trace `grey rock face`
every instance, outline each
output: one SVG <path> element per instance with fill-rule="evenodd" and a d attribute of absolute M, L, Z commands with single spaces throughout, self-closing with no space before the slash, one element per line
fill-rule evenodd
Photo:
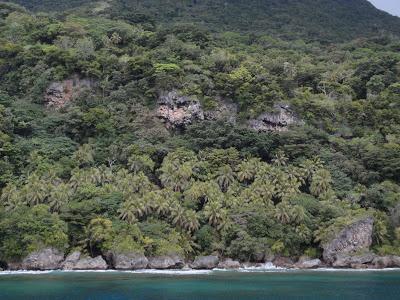
<path fill-rule="evenodd" d="M 79 251 L 76 251 L 68 255 L 62 264 L 62 268 L 65 270 L 73 270 L 75 265 L 79 261 L 81 254 Z"/>
<path fill-rule="evenodd" d="M 333 267 L 344 268 L 348 267 L 352 267 L 354 265 L 359 265 L 368 264 L 372 262 L 376 257 L 377 256 L 371 253 L 367 253 L 369 254 L 355 256 L 345 255 L 341 255 L 337 256 L 335 261 L 332 263 Z"/>
<path fill-rule="evenodd" d="M 361 250 L 368 250 L 372 243 L 373 224 L 374 222 L 373 217 L 369 217 L 364 219 L 350 225 L 345 228 L 331 241 L 323 246 L 323 257 L 326 262 L 332 264 L 336 260 L 338 256 L 345 254 L 351 254 Z"/>
<path fill-rule="evenodd" d="M 88 257 L 84 258 L 80 258 L 72 267 L 71 270 L 106 270 L 108 267 L 106 261 L 100 256 L 98 256 L 94 258 Z"/>
<path fill-rule="evenodd" d="M 294 263 L 292 259 L 288 257 L 276 257 L 273 261 L 272 263 L 277 267 L 286 268 L 292 268 L 294 267 Z"/>
<path fill-rule="evenodd" d="M 219 262 L 218 266 L 217 267 L 221 269 L 237 269 L 241 267 L 241 266 L 240 262 L 232 260 L 233 259 L 228 258 L 223 261 Z"/>
<path fill-rule="evenodd" d="M 294 265 L 296 268 L 303 269 L 314 269 L 319 267 L 323 264 L 322 263 L 320 259 L 311 259 L 308 257 L 301 257 L 298 262 Z"/>
<path fill-rule="evenodd" d="M 377 257 L 372 261 L 372 265 L 376 268 L 400 268 L 400 257 L 398 256 L 385 256 L 381 257 Z"/>
<path fill-rule="evenodd" d="M 181 257 L 177 256 L 158 256 L 160 257 L 155 257 L 149 258 L 149 262 L 148 267 L 151 269 L 181 269 L 184 267 L 185 263 L 183 259 Z"/>
<path fill-rule="evenodd" d="M 30 254 L 22 261 L 21 268 L 27 270 L 50 270 L 59 269 L 64 258 L 64 254 L 57 250 L 53 248 L 47 248 L 34 252 Z"/>
<path fill-rule="evenodd" d="M 191 266 L 194 269 L 212 269 L 217 267 L 219 262 L 219 258 L 216 256 L 197 256 Z"/>
<path fill-rule="evenodd" d="M 238 105 L 232 102 L 220 99 L 219 100 L 218 98 L 216 107 L 213 108 L 204 112 L 204 116 L 205 120 L 223 120 L 231 124 L 236 124 L 238 113 Z"/>
<path fill-rule="evenodd" d="M 66 106 L 69 102 L 73 100 L 74 97 L 78 95 L 83 88 L 91 88 L 94 84 L 92 80 L 86 79 L 80 79 L 77 75 L 72 78 L 65 80 L 61 82 L 54 82 L 50 84 L 45 93 L 44 98 L 46 104 L 48 108 L 52 108 L 57 110 L 62 108 Z"/>
<path fill-rule="evenodd" d="M 290 108 L 290 106 L 285 104 L 275 104 L 274 107 L 275 113 L 265 113 L 261 115 L 257 119 L 249 120 L 249 125 L 250 129 L 259 132 L 278 131 L 276 132 L 288 131 L 290 125 L 301 125 L 304 123 L 297 118 Z"/>
<path fill-rule="evenodd" d="M 113 253 L 112 258 L 114 268 L 120 270 L 131 270 L 146 269 L 149 263 L 148 259 L 143 255 L 142 254 L 130 253 L 125 254 L 119 253 Z"/>
<path fill-rule="evenodd" d="M 190 97 L 184 96 L 180 96 L 175 90 L 170 92 L 166 92 L 161 95 L 158 100 L 158 105 L 157 116 L 163 120 L 168 128 L 183 128 L 190 124 L 195 120 L 204 120 L 204 113 L 198 100 Z"/>

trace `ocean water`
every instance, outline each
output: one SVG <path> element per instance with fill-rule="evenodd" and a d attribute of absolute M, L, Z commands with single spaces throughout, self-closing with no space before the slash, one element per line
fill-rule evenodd
<path fill-rule="evenodd" d="M 157 271 L 132 272 L 54 272 L 0 273 L 0 300 L 27 299 L 55 299 L 120 300 L 124 299 L 147 300 L 213 300 L 306 299 L 310 300 L 319 299 L 345 299 L 370 300 L 400 299 L 400 271 L 284 271 L 280 270 L 268 271 L 257 271 L 245 270 L 241 272 L 215 271 L 171 271 L 167 272 Z"/>

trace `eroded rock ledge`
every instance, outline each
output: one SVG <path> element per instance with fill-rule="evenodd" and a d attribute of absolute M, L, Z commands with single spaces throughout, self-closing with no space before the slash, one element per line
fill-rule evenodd
<path fill-rule="evenodd" d="M 164 121 L 167 128 L 183 128 L 190 124 L 196 120 L 204 120 L 204 113 L 202 109 L 199 101 L 193 97 L 183 96 L 179 95 L 177 91 L 172 91 L 168 92 L 165 92 L 161 94 L 158 100 L 158 108 L 156 113 L 158 117 Z"/>
<path fill-rule="evenodd" d="M 291 109 L 289 105 L 280 103 L 274 105 L 274 111 L 276 112 L 270 113 L 265 113 L 261 115 L 256 119 L 249 120 L 249 127 L 253 130 L 259 132 L 267 132 L 271 131 L 282 132 L 289 130 L 290 126 L 297 125 L 302 125 L 304 124 L 300 119 L 296 117 L 294 113 Z"/>
<path fill-rule="evenodd" d="M 7 264 L 8 270 L 55 270 L 59 269 L 68 270 L 104 270 L 108 269 L 125 270 L 156 269 L 162 270 L 171 269 L 227 269 L 250 268 L 258 267 L 263 269 L 268 265 L 288 269 L 317 269 L 323 267 L 365 269 L 400 268 L 400 256 L 379 256 L 371 252 L 369 248 L 371 246 L 374 220 L 372 217 L 366 217 L 342 229 L 332 240 L 324 245 L 324 250 L 322 259 L 303 256 L 299 258 L 270 255 L 266 256 L 257 263 L 245 262 L 241 263 L 230 258 L 212 255 L 208 256 L 198 256 L 192 261 L 185 261 L 183 257 L 177 254 L 173 254 L 148 258 L 142 254 L 134 253 L 120 253 L 112 252 L 108 253 L 106 259 L 101 256 L 94 257 L 83 256 L 79 251 L 71 252 L 64 260 L 64 254 L 55 248 L 43 248 L 42 250 L 33 252 L 20 262 L 11 262 Z"/>
<path fill-rule="evenodd" d="M 323 245 L 323 260 L 333 265 L 335 261 L 342 259 L 344 255 L 349 255 L 351 256 L 361 251 L 368 252 L 370 247 L 372 243 L 372 239 L 373 227 L 374 221 L 372 217 L 367 217 L 356 222 L 346 227 L 342 230 L 329 242 Z"/>
<path fill-rule="evenodd" d="M 274 267 L 288 269 L 314 269 L 330 267 L 338 269 L 342 268 L 363 269 L 371 269 L 400 268 L 400 257 L 396 256 L 378 256 L 372 253 L 368 253 L 361 255 L 343 255 L 339 257 L 331 264 L 320 259 L 303 256 L 297 259 L 289 257 L 270 257 L 271 260 L 265 261 L 261 263 L 253 263 L 247 262 L 241 263 L 230 258 L 221 258 L 217 256 L 199 256 L 195 258 L 193 262 L 186 262 L 183 258 L 178 255 L 170 255 L 147 258 L 141 254 L 134 253 L 114 256 L 111 260 L 105 260 L 102 256 L 93 257 L 84 256 L 79 252 L 73 252 L 64 259 L 60 252 L 51 248 L 47 248 L 31 254 L 20 263 L 12 263 L 8 264 L 8 270 L 33 270 L 37 271 L 58 270 L 101 270 L 112 269 L 125 271 L 149 269 L 166 270 L 190 269 L 205 270 L 220 269 L 261 268 L 259 269 Z"/>
<path fill-rule="evenodd" d="M 70 103 L 74 98 L 78 96 L 82 89 L 86 88 L 91 89 L 94 85 L 93 80 L 87 79 L 81 79 L 77 76 L 73 76 L 75 77 L 59 82 L 52 82 L 46 90 L 44 97 L 45 105 L 46 103 L 47 108 L 58 110 L 64 107 Z"/>

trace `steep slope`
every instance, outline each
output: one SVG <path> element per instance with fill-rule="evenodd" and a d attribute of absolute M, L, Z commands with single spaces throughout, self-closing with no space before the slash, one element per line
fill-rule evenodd
<path fill-rule="evenodd" d="M 271 34 L 286 38 L 301 38 L 334 41 L 350 40 L 357 37 L 374 35 L 383 32 L 387 32 L 400 35 L 400 19 L 377 9 L 367 0 L 248 0 L 185 0 L 117 0 L 108 2 L 113 6 L 105 11 L 115 18 L 123 18 L 133 22 L 148 20 L 157 23 L 169 24 L 179 22 L 198 23 L 215 30 L 228 30 L 255 33 L 259 32 Z M 84 0 L 64 1 L 39 1 L 16 0 L 15 2 L 34 10 L 62 10 L 66 8 L 80 7 L 84 4 L 91 6 L 102 3 Z"/>

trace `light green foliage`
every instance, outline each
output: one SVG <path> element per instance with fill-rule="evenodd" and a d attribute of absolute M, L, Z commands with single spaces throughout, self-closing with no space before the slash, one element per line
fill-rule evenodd
<path fill-rule="evenodd" d="M 61 221 L 59 216 L 49 212 L 49 207 L 44 205 L 37 205 L 31 209 L 24 207 L 19 208 L 7 213 L 2 213 L 0 224 L 0 232 L 2 237 L 0 245 L 1 253 L 0 259 L 9 260 L 17 260 L 31 252 L 39 249 L 43 247 L 54 247 L 64 251 L 68 245 L 67 227 L 65 222 Z"/>

